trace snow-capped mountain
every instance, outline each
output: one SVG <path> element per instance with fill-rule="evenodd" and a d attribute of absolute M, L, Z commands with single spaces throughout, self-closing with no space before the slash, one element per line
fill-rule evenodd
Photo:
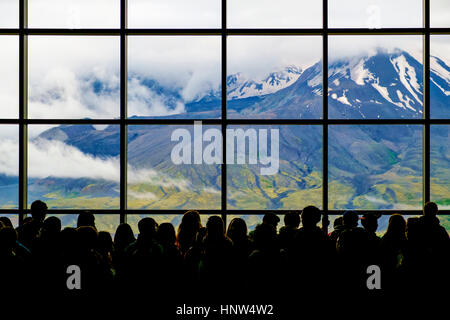
<path fill-rule="evenodd" d="M 270 73 L 269 75 L 262 80 L 257 80 L 251 79 L 246 75 L 242 73 L 233 74 L 227 77 L 227 97 L 229 100 L 246 98 L 255 96 L 259 96 L 274 93 L 284 88 L 289 86 L 297 80 L 302 73 L 302 69 L 299 67 L 291 65 L 284 68 L 284 69 Z"/>
<path fill-rule="evenodd" d="M 423 64 L 407 52 L 399 50 L 390 53 L 380 49 L 374 55 L 341 59 L 330 62 L 328 70 L 328 85 L 329 117 L 334 118 L 365 118 L 370 119 L 385 118 L 423 118 Z M 322 69 L 321 62 L 318 63 L 302 72 L 297 79 L 272 94 L 249 98 L 234 99 L 228 102 L 228 109 L 231 118 L 251 117 L 256 118 L 320 118 L 322 114 Z M 431 102 L 431 113 L 432 117 L 448 116 L 450 112 L 450 67 L 437 57 L 431 57 L 431 82 L 430 86 Z"/>

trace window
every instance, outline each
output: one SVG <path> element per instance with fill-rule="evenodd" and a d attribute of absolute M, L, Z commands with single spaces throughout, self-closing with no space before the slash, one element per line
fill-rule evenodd
<path fill-rule="evenodd" d="M 432 200 L 440 204 L 443 225 L 449 228 L 450 184 L 449 178 L 450 72 L 449 8 L 447 1 L 435 0 L 370 1 L 216 0 L 171 1 L 117 0 L 76 1 L 64 0 L 5 0 L 0 2 L 0 145 L 4 151 L 0 161 L 0 212 L 23 221 L 31 202 L 39 198 L 48 203 L 51 215 L 61 215 L 64 225 L 74 226 L 77 213 L 87 209 L 95 214 L 100 227 L 112 232 L 119 222 L 130 221 L 136 233 L 137 221 L 144 216 L 155 216 L 158 223 L 171 222 L 178 226 L 184 210 L 199 209 L 203 218 L 219 213 L 228 223 L 234 217 L 245 217 L 250 229 L 255 227 L 265 210 L 276 210 L 280 214 L 312 204 L 333 216 L 348 209 L 382 211 L 384 224 L 390 213 L 419 214 L 424 202 Z"/>

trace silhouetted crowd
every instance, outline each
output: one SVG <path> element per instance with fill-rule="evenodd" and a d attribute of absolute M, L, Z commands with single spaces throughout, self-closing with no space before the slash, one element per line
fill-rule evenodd
<path fill-rule="evenodd" d="M 400 213 L 390 216 L 388 229 L 381 238 L 377 233 L 379 215 L 367 213 L 359 217 L 355 211 L 348 211 L 334 221 L 334 230 L 329 234 L 318 225 L 322 217 L 319 208 L 309 206 L 300 211 L 290 211 L 284 215 L 284 225 L 278 231 L 279 217 L 273 212 L 265 213 L 262 222 L 249 234 L 245 220 L 234 217 L 226 230 L 221 216 L 211 216 L 203 227 L 198 211 L 186 211 L 177 231 L 171 223 L 158 223 L 151 217 L 144 218 L 138 222 L 139 234 L 136 238 L 129 224 L 119 224 L 113 239 L 110 233 L 97 230 L 93 213 L 84 212 L 79 215 L 76 228 L 62 228 L 60 219 L 53 216 L 46 218 L 47 208 L 45 203 L 38 200 L 31 205 L 31 215 L 16 230 L 7 217 L 0 217 L 0 273 L 3 292 L 38 293 L 45 291 L 63 295 L 100 294 L 118 295 L 125 293 L 142 292 L 159 299 L 178 297 L 189 299 L 223 296 L 232 298 L 300 296 L 304 294 L 340 295 L 344 292 L 370 293 L 367 283 L 369 278 L 368 267 L 375 265 L 381 269 L 381 292 L 406 294 L 412 292 L 421 293 L 448 289 L 450 242 L 447 231 L 439 224 L 437 204 L 429 202 L 425 205 L 422 216 L 405 219 Z M 81 290 L 70 290 L 67 285 L 68 266 L 77 265 L 81 271 Z"/>

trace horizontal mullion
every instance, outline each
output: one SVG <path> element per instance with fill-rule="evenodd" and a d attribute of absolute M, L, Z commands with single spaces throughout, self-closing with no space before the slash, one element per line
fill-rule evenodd
<path fill-rule="evenodd" d="M 96 125 L 118 125 L 122 123 L 129 125 L 191 125 L 197 122 L 201 122 L 205 124 L 218 125 L 222 124 L 229 125 L 321 125 L 397 125 L 422 125 L 426 124 L 437 125 L 450 125 L 450 119 L 358 119 L 330 119 L 326 120 L 320 119 L 223 119 L 173 119 L 169 118 L 165 119 L 134 119 L 130 118 L 128 119 L 0 119 L 0 125 L 16 124 L 39 125 L 59 125 L 63 124 Z"/>
<path fill-rule="evenodd" d="M 303 29 L 299 28 L 291 29 L 274 28 L 254 29 L 235 29 L 231 28 L 225 29 L 218 28 L 212 29 L 119 29 L 94 29 L 90 28 L 86 29 L 45 28 L 29 28 L 25 29 L 15 28 L 0 29 L 0 35 L 16 34 L 17 35 L 23 33 L 29 35 L 119 35 L 122 33 L 129 35 L 220 35 L 224 33 L 227 35 L 322 35 L 326 33 L 333 35 L 362 35 L 417 34 L 423 34 L 428 32 L 432 34 L 450 34 L 450 28 L 382 28 L 378 29 L 356 28 L 330 28 L 325 32 L 323 28 L 309 29 Z"/>
<path fill-rule="evenodd" d="M 107 215 L 109 214 L 118 215 L 122 212 L 131 215 L 143 215 L 147 214 L 152 215 L 175 215 L 184 214 L 187 210 L 163 210 L 157 209 L 151 210 L 129 209 L 122 211 L 118 209 L 48 209 L 48 215 L 59 214 L 77 214 L 88 211 L 94 214 Z M 353 210 L 360 215 L 367 213 L 377 213 L 388 216 L 393 214 L 414 215 L 422 215 L 422 210 Z M 274 212 L 278 214 L 284 214 L 293 210 L 286 210 L 225 210 L 227 215 L 263 215 L 267 212 Z M 219 215 L 225 211 L 218 209 L 216 210 L 195 210 L 202 214 L 206 214 Z M 18 209 L 0 209 L 0 214 L 18 214 L 22 211 Z M 328 210 L 328 215 L 342 215 L 346 210 Z M 438 215 L 450 215 L 450 210 L 440 210 Z M 24 213 L 31 213 L 28 208 Z M 300 211 L 302 209 L 296 209 Z"/>

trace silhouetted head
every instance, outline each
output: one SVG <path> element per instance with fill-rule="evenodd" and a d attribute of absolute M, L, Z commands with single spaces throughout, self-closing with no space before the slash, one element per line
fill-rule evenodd
<path fill-rule="evenodd" d="M 420 240 L 420 235 L 421 231 L 420 220 L 418 217 L 411 217 L 407 219 L 406 230 L 407 237 L 409 241 L 415 241 Z"/>
<path fill-rule="evenodd" d="M 284 217 L 284 225 L 292 228 L 298 228 L 300 224 L 300 215 L 298 211 L 290 211 L 286 213 Z"/>
<path fill-rule="evenodd" d="M 156 221 L 152 218 L 148 217 L 145 217 L 138 222 L 139 235 L 149 239 L 155 239 L 157 229 L 157 225 Z"/>
<path fill-rule="evenodd" d="M 235 242 L 246 240 L 248 236 L 248 231 L 246 223 L 244 219 L 240 218 L 233 218 L 230 223 L 228 227 L 227 234 L 228 237 Z"/>
<path fill-rule="evenodd" d="M 404 236 L 406 232 L 406 222 L 402 215 L 398 214 L 393 214 L 389 219 L 389 221 L 387 229 L 386 234 L 397 236 Z"/>
<path fill-rule="evenodd" d="M 98 249 L 103 253 L 110 253 L 113 251 L 113 247 L 114 247 L 112 238 L 110 233 L 105 231 L 100 231 L 98 234 Z"/>
<path fill-rule="evenodd" d="M 339 217 L 338 217 L 334 220 L 333 227 L 335 229 L 337 229 L 343 226 L 343 217 L 341 216 Z"/>
<path fill-rule="evenodd" d="M 31 215 L 33 220 L 40 222 L 44 221 L 45 218 L 47 213 L 48 208 L 45 202 L 44 202 L 40 200 L 35 200 L 31 205 Z"/>
<path fill-rule="evenodd" d="M 98 244 L 98 234 L 96 230 L 91 226 L 81 226 L 76 229 L 77 231 L 77 239 L 79 248 L 84 250 L 88 250 L 92 249 L 97 248 Z"/>
<path fill-rule="evenodd" d="M 13 250 L 13 249 L 16 245 L 17 237 L 17 233 L 14 228 L 8 227 L 2 227 L 4 228 L 0 228 L 0 250 L 4 252 L 4 251 L 8 251 Z"/>
<path fill-rule="evenodd" d="M 271 248 L 275 245 L 276 237 L 276 231 L 272 226 L 268 224 L 263 223 L 256 226 L 253 236 L 255 248 L 261 250 Z"/>
<path fill-rule="evenodd" d="M 45 220 L 42 228 L 44 232 L 51 234 L 58 234 L 61 230 L 61 221 L 58 217 L 52 216 L 45 219 Z"/>
<path fill-rule="evenodd" d="M 8 217 L 4 216 L 0 217 L 0 222 L 2 222 L 3 223 L 5 227 L 9 227 L 13 228 L 13 225 L 11 221 Z"/>
<path fill-rule="evenodd" d="M 201 222 L 200 215 L 197 211 L 191 210 L 186 212 L 183 216 L 182 220 L 178 228 L 177 241 L 182 251 L 185 252 L 193 243 L 196 240 L 198 231 L 202 228 Z"/>
<path fill-rule="evenodd" d="M 316 226 L 318 222 L 319 222 L 321 217 L 321 213 L 319 209 L 317 207 L 313 206 L 307 206 L 302 210 L 301 217 L 303 227 L 308 228 Z"/>
<path fill-rule="evenodd" d="M 116 248 L 120 248 L 123 249 L 136 240 L 134 234 L 130 225 L 126 223 L 123 223 L 118 226 L 114 237 L 114 241 Z"/>
<path fill-rule="evenodd" d="M 1 220 L 0 223 L 0 229 L 6 227 L 5 225 Z"/>
<path fill-rule="evenodd" d="M 423 215 L 426 217 L 434 217 L 437 215 L 438 211 L 438 207 L 436 203 L 432 202 L 427 202 L 424 207 L 423 211 Z"/>
<path fill-rule="evenodd" d="M 173 225 L 170 223 L 163 223 L 158 227 L 157 236 L 157 240 L 160 244 L 169 245 L 174 245 L 176 241 L 175 229 Z"/>
<path fill-rule="evenodd" d="M 65 252 L 71 252 L 76 248 L 77 244 L 77 230 L 74 228 L 70 227 L 66 227 L 61 231 L 60 236 L 61 246 Z"/>
<path fill-rule="evenodd" d="M 377 214 L 364 214 L 361 219 L 361 223 L 364 229 L 368 231 L 369 232 L 376 232 L 378 227 L 378 218 L 381 216 Z"/>
<path fill-rule="evenodd" d="M 345 228 L 352 228 L 357 227 L 359 218 L 358 219 L 358 214 L 354 211 L 345 211 L 343 215 L 343 224 Z"/>
<path fill-rule="evenodd" d="M 77 227 L 88 226 L 92 226 L 90 227 L 96 228 L 95 223 L 95 216 L 91 212 L 87 211 L 80 213 L 77 220 Z"/>
<path fill-rule="evenodd" d="M 275 229 L 276 231 L 277 226 L 280 221 L 280 218 L 273 212 L 267 212 L 264 216 L 262 222 L 266 224 L 272 225 Z"/>
<path fill-rule="evenodd" d="M 210 218 L 209 216 L 206 226 L 208 239 L 223 239 L 225 236 L 225 232 L 224 223 L 221 217 L 219 216 L 211 216 Z"/>

